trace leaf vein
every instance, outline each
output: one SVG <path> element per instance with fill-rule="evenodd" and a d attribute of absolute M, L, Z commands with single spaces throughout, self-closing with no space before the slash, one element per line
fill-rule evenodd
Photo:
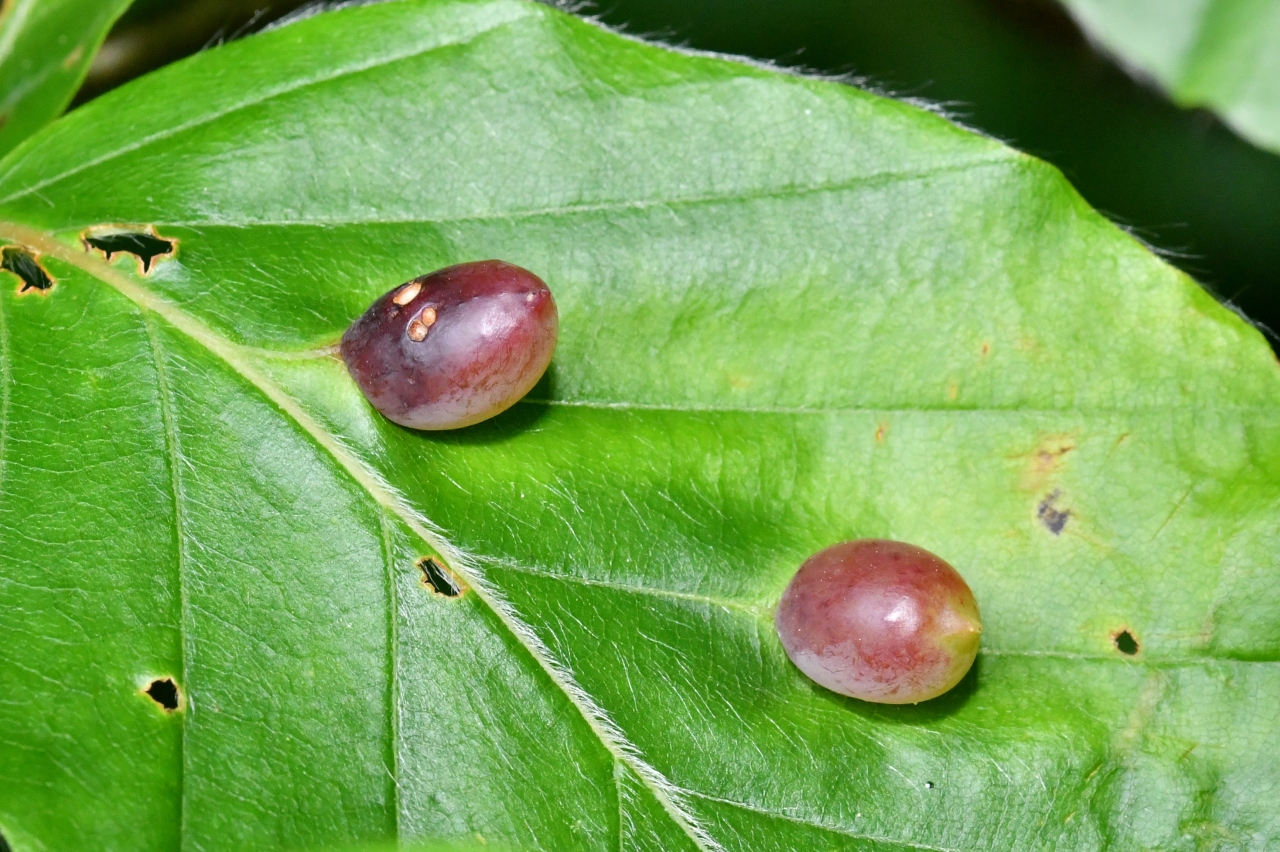
<path fill-rule="evenodd" d="M 1163 413 L 1174 407 L 1170 405 L 1131 406 L 1123 408 L 1068 406 L 1057 408 L 1030 407 L 1016 400 L 1005 406 L 924 405 L 918 406 L 887 405 L 877 406 L 794 407 L 782 406 L 697 405 L 673 403 L 649 403 L 628 401 L 535 399 L 525 398 L 519 404 L 603 410 L 722 414 L 813 415 L 820 416 L 851 413 L 904 413 L 925 412 L 986 414 L 991 413 L 1030 414 L 1072 412 L 1095 414 L 1114 414 L 1150 411 Z M 1250 405 L 1230 406 L 1214 402 L 1212 411 L 1249 412 L 1273 412 L 1277 407 Z M 1177 407 L 1181 411 L 1193 411 L 1197 408 L 1191 403 Z"/>
<path fill-rule="evenodd" d="M 772 605 L 764 602 L 752 602 L 639 584 L 602 580 L 546 570 L 482 555 L 481 560 L 499 568 L 536 577 L 584 586 L 602 588 L 629 594 L 637 594 L 718 608 L 758 621 L 771 619 Z M 1005 649 L 982 647 L 979 652 L 984 656 L 1038 658 L 1114 663 L 1143 667 L 1169 667 L 1200 666 L 1219 663 L 1266 665 L 1280 663 L 1280 660 L 1262 659 L 1246 659 L 1217 655 L 1150 657 L 1139 659 L 1107 654 L 1089 654 L 1066 651 L 1023 649 Z"/>
<path fill-rule="evenodd" d="M 927 179 L 939 175 L 968 172 L 979 169 L 1008 166 L 1016 161 L 1005 155 L 989 155 L 931 168 L 911 170 L 888 170 L 860 175 L 839 181 L 810 184 L 752 188 L 730 193 L 710 193 L 680 197 L 604 201 L 485 213 L 479 212 L 454 215 L 375 218 L 322 218 L 316 217 L 278 220 L 264 219 L 202 219 L 166 221 L 165 225 L 195 229 L 215 227 L 338 227 L 356 225 L 445 225 L 469 222 L 516 221 L 533 218 L 665 208 L 685 207 L 786 198 L 795 198 Z"/>
<path fill-rule="evenodd" d="M 377 508 L 380 535 L 386 569 L 388 618 L 387 631 L 388 658 L 387 662 L 388 688 L 386 699 L 388 707 L 388 728 L 391 742 L 387 769 L 392 781 L 391 798 L 393 825 L 393 837 L 399 841 L 401 833 L 400 740 L 401 736 L 400 713 L 399 638 L 399 598 L 395 574 L 395 550 L 387 517 L 383 506 L 379 504 Z"/>
<path fill-rule="evenodd" d="M 191 700 L 188 674 L 192 652 L 192 625 L 188 595 L 185 514 L 180 462 L 182 457 L 177 424 L 173 409 L 172 390 L 169 382 L 164 353 L 157 329 L 148 313 L 140 310 L 149 341 L 157 378 L 157 389 L 164 434 L 166 462 L 169 472 L 174 509 L 175 558 L 176 578 L 179 600 L 180 660 L 179 687 L 187 693 L 189 709 L 183 715 L 180 737 L 179 784 L 178 802 L 179 808 L 179 850 L 186 848 L 188 750 L 187 746 L 188 720 L 195 707 Z"/>
<path fill-rule="evenodd" d="M 637 584 L 627 584 L 541 570 L 505 560 L 500 560 L 486 557 L 485 561 L 507 570 L 547 579 L 551 579 L 581 585 L 605 588 L 623 592 L 649 595 L 667 599 L 691 602 L 733 610 L 758 619 L 769 615 L 768 607 L 735 600 L 722 598 L 696 593 L 671 590 Z"/>
<path fill-rule="evenodd" d="M 11 401 L 12 370 L 10 360 L 8 329 L 4 303 L 6 298 L 0 295 L 0 500 L 3 500 L 3 489 L 4 485 Z"/>
<path fill-rule="evenodd" d="M 683 791 L 692 797 L 725 805 L 759 815 L 814 828 L 849 838 L 899 846 L 905 849 L 920 850 L 924 852 L 965 852 L 961 849 L 924 844 L 893 838 L 862 833 L 851 829 L 793 815 L 768 810 L 760 807 L 691 790 Z"/>

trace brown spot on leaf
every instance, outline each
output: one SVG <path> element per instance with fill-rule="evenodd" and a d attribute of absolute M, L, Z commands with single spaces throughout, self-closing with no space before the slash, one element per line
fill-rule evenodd
<path fill-rule="evenodd" d="M 1037 449 L 1034 459 L 1034 463 L 1036 470 L 1044 472 L 1055 471 L 1062 466 L 1063 457 L 1075 449 L 1074 440 L 1069 436 L 1052 436 L 1044 441 Z"/>
<path fill-rule="evenodd" d="M 63 62 L 61 67 L 65 70 L 71 70 L 80 62 L 84 55 L 84 45 L 77 45 L 68 55 Z"/>
<path fill-rule="evenodd" d="M 1024 491 L 1042 492 L 1048 489 L 1057 475 L 1064 469 L 1067 457 L 1076 447 L 1074 436 L 1063 434 L 1053 434 L 1042 437 L 1035 447 L 1028 452 L 1019 454 L 1013 457 L 1023 461 L 1023 467 L 1019 477 L 1019 485 Z"/>
<path fill-rule="evenodd" d="M 1055 489 L 1042 500 L 1037 508 L 1037 516 L 1041 523 L 1054 535 L 1060 535 L 1065 527 L 1072 513 L 1070 509 L 1060 509 L 1056 504 L 1061 492 Z"/>

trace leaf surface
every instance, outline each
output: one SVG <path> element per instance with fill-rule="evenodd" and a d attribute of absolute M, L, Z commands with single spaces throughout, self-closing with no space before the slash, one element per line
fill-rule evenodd
<path fill-rule="evenodd" d="M 7 0 L 0 8 L 0 154 L 6 153 L 60 114 L 71 100 L 112 24 L 129 7 L 129 0 Z"/>
<path fill-rule="evenodd" d="M 1210 107 L 1241 135 L 1261 147 L 1280 154 L 1280 5 L 1268 0 L 1062 0 L 1089 35 L 1142 75 L 1152 77 L 1183 107 Z"/>
<path fill-rule="evenodd" d="M 1226 836 L 1243 845 L 1275 842 L 1280 629 L 1274 541 L 1280 529 L 1280 371 L 1260 335 L 1085 205 L 1054 169 L 926 112 L 846 86 L 645 46 L 544 7 L 510 0 L 411 0 L 328 12 L 203 54 L 89 103 L 0 164 L 0 237 L 32 253 L 57 282 L 46 292 L 0 290 L 4 428 L 0 454 L 0 644 L 19 650 L 0 665 L 0 828 L 16 848 L 299 848 L 378 838 L 473 838 L 544 850 L 1191 848 Z M 328 347 L 379 293 L 428 269 L 490 256 L 527 266 L 550 282 L 561 310 L 561 341 L 551 373 L 526 401 L 498 419 L 458 433 L 413 434 L 373 413 Z M 914 707 L 875 707 L 820 690 L 789 665 L 772 630 L 771 608 L 806 555 L 841 538 L 910 540 L 952 561 L 976 591 L 987 631 L 976 671 L 948 696 Z M 82 242 L 101 228 L 153 230 L 177 248 L 151 265 Z M 467 588 L 458 598 L 433 594 L 417 565 L 426 556 L 447 565 Z M 167 712 L 145 690 L 170 677 L 181 704 Z M 1128 656 L 1113 638 L 1127 629 L 1139 647 Z"/>

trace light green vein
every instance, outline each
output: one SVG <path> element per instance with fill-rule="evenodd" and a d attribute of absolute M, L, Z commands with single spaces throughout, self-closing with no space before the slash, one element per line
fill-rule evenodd
<path fill-rule="evenodd" d="M 770 186 L 727 192 L 672 197 L 601 201 L 492 212 L 431 216 L 326 219 L 315 217 L 281 220 L 257 219 L 204 219 L 164 221 L 156 224 L 193 229 L 263 227 L 270 228 L 423 225 L 447 225 L 487 222 L 519 222 L 530 219 L 655 209 L 709 206 L 776 200 L 803 199 L 814 195 L 833 194 L 869 188 L 877 188 L 953 174 L 961 174 L 984 168 L 1008 167 L 1019 162 L 1036 164 L 1029 156 L 1003 149 L 958 162 L 934 167 L 909 170 L 888 170 L 853 176 L 843 180 L 810 184 Z"/>
<path fill-rule="evenodd" d="M 5 303 L 7 296 L 0 294 L 0 498 L 2 498 L 5 473 L 6 455 L 11 399 L 12 369 L 10 362 L 9 343 Z"/>
<path fill-rule="evenodd" d="M 772 618 L 772 607 L 766 604 L 723 598 L 692 592 L 685 592 L 635 584 L 622 583 L 542 570 L 507 561 L 482 557 L 483 561 L 500 568 L 531 576 L 585 586 L 602 588 L 629 594 L 636 594 L 656 597 L 668 600 L 687 602 L 739 612 L 754 619 Z"/>
<path fill-rule="evenodd" d="M 853 830 L 783 813 L 776 812 L 739 802 L 688 790 L 686 793 L 692 797 L 727 806 L 769 818 L 817 829 L 844 837 L 925 852 L 963 852 L 958 849 L 917 843 L 894 838 L 861 833 Z"/>
<path fill-rule="evenodd" d="M 142 316 L 149 340 L 157 374 L 158 393 L 165 438 L 166 457 L 174 506 L 176 580 L 179 597 L 180 671 L 177 678 L 180 694 L 187 697 L 185 710 L 182 714 L 179 771 L 179 850 L 185 849 L 187 834 L 186 827 L 187 809 L 186 805 L 188 758 L 187 737 L 191 713 L 189 677 L 192 635 L 187 578 L 187 555 L 185 529 L 185 513 L 180 466 L 181 462 L 181 450 L 163 349 L 151 315 L 143 311 Z"/>
<path fill-rule="evenodd" d="M 388 770 L 392 779 L 391 801 L 393 812 L 393 837 L 399 840 L 401 835 L 400 763 L 400 739 L 399 638 L 399 598 L 395 572 L 396 559 L 388 519 L 379 505 L 378 517 L 381 541 L 386 570 L 388 618 L 387 629 L 388 654 L 387 667 L 389 684 L 386 699 L 388 706 L 388 725 L 391 742 Z"/>
<path fill-rule="evenodd" d="M 641 595 L 674 602 L 689 603 L 722 610 L 732 615 L 756 621 L 772 621 L 774 602 L 743 600 L 639 584 L 598 579 L 537 568 L 487 556 L 479 556 L 481 561 L 497 568 L 533 577 L 581 586 L 598 588 L 630 595 Z M 1244 665 L 1276 665 L 1280 660 L 1262 659 L 1243 659 L 1221 656 L 1165 656 L 1151 655 L 1129 656 L 1121 654 L 1089 654 L 1069 651 L 982 647 L 980 652 L 983 656 L 1065 660 L 1123 664 L 1147 667 L 1189 667 L 1219 664 Z"/>

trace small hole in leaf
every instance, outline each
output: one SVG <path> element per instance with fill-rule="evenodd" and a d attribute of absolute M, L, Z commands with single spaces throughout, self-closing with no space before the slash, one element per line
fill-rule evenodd
<path fill-rule="evenodd" d="M 40 264 L 35 256 L 26 250 L 15 246 L 4 247 L 0 257 L 0 267 L 16 275 L 22 283 L 18 293 L 25 293 L 29 291 L 46 292 L 53 286 L 54 281 Z"/>
<path fill-rule="evenodd" d="M 12 852 L 11 846 L 9 844 L 3 834 L 0 834 L 0 852 Z"/>
<path fill-rule="evenodd" d="M 423 584 L 432 589 L 435 593 L 449 597 L 455 597 L 461 594 L 461 586 L 451 573 L 431 557 L 424 557 L 417 562 L 417 566 L 423 573 Z"/>
<path fill-rule="evenodd" d="M 1114 636 L 1114 643 L 1117 649 L 1123 654 L 1133 656 L 1139 651 L 1139 645 L 1136 639 L 1129 630 L 1125 629 Z"/>
<path fill-rule="evenodd" d="M 162 238 L 155 234 L 144 231 L 110 231 L 112 232 L 84 233 L 83 240 L 87 246 L 102 252 L 109 262 L 116 253 L 126 253 L 134 255 L 140 261 L 143 273 L 148 273 L 155 258 L 171 255 L 174 249 L 175 241 Z"/>
<path fill-rule="evenodd" d="M 171 678 L 161 678 L 152 681 L 144 692 L 167 712 L 171 712 L 179 708 L 180 702 L 180 696 L 177 686 Z"/>

